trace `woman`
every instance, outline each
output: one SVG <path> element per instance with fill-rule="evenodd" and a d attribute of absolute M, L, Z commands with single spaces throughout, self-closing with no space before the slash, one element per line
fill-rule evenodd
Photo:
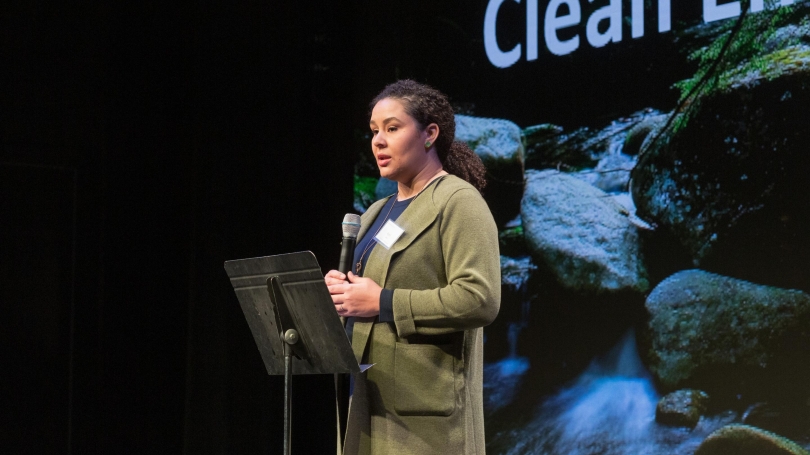
<path fill-rule="evenodd" d="M 387 86 L 372 102 L 370 126 L 373 135 L 371 145 L 381 176 L 397 182 L 397 193 L 375 203 L 363 214 L 353 273 L 346 275 L 332 269 L 325 278 L 338 314 L 347 319 L 347 328 L 358 362 L 375 366 L 355 376 L 344 446 L 345 454 L 425 454 L 429 453 L 480 454 L 485 453 L 482 396 L 483 327 L 495 319 L 500 304 L 500 268 L 497 231 L 493 218 L 479 191 L 483 188 L 485 171 L 480 159 L 464 144 L 454 141 L 455 127 L 453 112 L 446 97 L 436 90 L 408 79 Z"/>

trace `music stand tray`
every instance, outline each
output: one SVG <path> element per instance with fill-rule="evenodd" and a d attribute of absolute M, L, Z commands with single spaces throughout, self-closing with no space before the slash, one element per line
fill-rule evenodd
<path fill-rule="evenodd" d="M 368 365 L 361 369 L 355 357 L 344 328 L 336 312 L 319 265 L 313 253 L 306 251 L 295 253 L 227 261 L 224 265 L 269 375 L 285 375 L 285 453 L 289 455 L 291 392 L 291 374 L 306 374 L 357 373 L 368 369 Z"/>

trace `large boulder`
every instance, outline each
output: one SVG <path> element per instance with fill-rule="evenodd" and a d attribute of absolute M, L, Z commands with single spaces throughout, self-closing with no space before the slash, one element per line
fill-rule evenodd
<path fill-rule="evenodd" d="M 721 85 L 700 98 L 688 112 L 673 123 L 678 128 L 672 128 L 645 149 L 632 172 L 632 193 L 639 217 L 659 228 L 653 242 L 673 242 L 673 250 L 683 250 L 691 266 L 764 284 L 810 290 L 810 243 L 806 240 L 810 227 L 810 194 L 805 187 L 810 171 L 810 155 L 807 148 L 810 139 L 810 45 L 799 44 L 782 48 L 762 57 L 763 68 L 725 74 Z M 670 257 L 660 257 L 660 262 L 672 262 Z M 648 264 L 655 270 L 658 264 Z"/>
<path fill-rule="evenodd" d="M 497 223 L 502 225 L 513 219 L 519 212 L 519 203 L 523 190 L 524 150 L 519 127 L 513 122 L 502 119 L 480 118 L 463 115 L 455 115 L 456 140 L 465 142 L 482 160 L 487 170 L 487 186 L 483 194 Z"/>
<path fill-rule="evenodd" d="M 536 263 L 550 270 L 565 288 L 591 292 L 602 292 L 625 291 L 644 292 L 648 287 L 646 272 L 639 254 L 636 227 L 627 220 L 627 211 L 604 192 L 574 177 L 554 170 L 536 171 L 527 171 L 527 182 L 521 208 L 525 240 Z"/>
<path fill-rule="evenodd" d="M 647 329 L 648 367 L 664 388 L 695 387 L 712 392 L 736 393 L 744 386 L 773 393 L 787 392 L 790 387 L 805 390 L 810 377 L 810 296 L 802 292 L 759 285 L 698 270 L 686 270 L 675 274 L 663 281 L 650 293 L 645 304 L 649 314 Z"/>
<path fill-rule="evenodd" d="M 727 425 L 709 435 L 697 449 L 694 455 L 810 455 L 810 453 L 794 442 L 779 435 L 746 425 Z"/>

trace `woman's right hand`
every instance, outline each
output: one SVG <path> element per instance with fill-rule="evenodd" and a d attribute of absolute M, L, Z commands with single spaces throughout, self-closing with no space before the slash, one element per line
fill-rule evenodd
<path fill-rule="evenodd" d="M 340 293 L 333 292 L 332 285 L 344 284 L 348 282 L 346 275 L 336 270 L 331 270 L 325 275 L 324 279 L 327 286 L 333 299 L 333 304 L 335 299 L 334 295 L 339 295 Z M 345 312 L 343 309 L 343 304 L 335 303 L 336 312 L 340 315 Z"/>
<path fill-rule="evenodd" d="M 336 270 L 331 270 L 325 275 L 324 279 L 327 286 L 338 284 L 346 283 L 347 279 L 346 275 Z"/>

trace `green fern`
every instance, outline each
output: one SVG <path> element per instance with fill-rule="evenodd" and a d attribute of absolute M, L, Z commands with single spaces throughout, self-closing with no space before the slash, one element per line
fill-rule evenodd
<path fill-rule="evenodd" d="M 777 7 L 777 0 L 766 0 L 766 8 L 761 12 L 744 14 L 736 21 L 729 21 L 721 26 L 722 30 L 717 38 L 709 45 L 693 52 L 688 56 L 689 60 L 698 62 L 698 69 L 692 77 L 673 84 L 681 93 L 679 101 L 681 111 L 672 123 L 672 131 L 676 132 L 685 126 L 700 104 L 702 98 L 729 88 L 744 75 L 751 73 L 766 74 L 770 77 L 778 77 L 778 70 L 772 70 L 773 58 L 766 53 L 765 45 L 775 34 L 780 27 L 788 23 L 795 9 L 793 5 Z M 742 7 L 745 12 L 749 6 L 749 1 L 742 1 Z"/>
<path fill-rule="evenodd" d="M 377 185 L 379 178 L 358 176 L 356 173 L 354 176 L 354 201 L 356 206 L 366 208 L 374 202 L 376 198 L 375 194 Z"/>

